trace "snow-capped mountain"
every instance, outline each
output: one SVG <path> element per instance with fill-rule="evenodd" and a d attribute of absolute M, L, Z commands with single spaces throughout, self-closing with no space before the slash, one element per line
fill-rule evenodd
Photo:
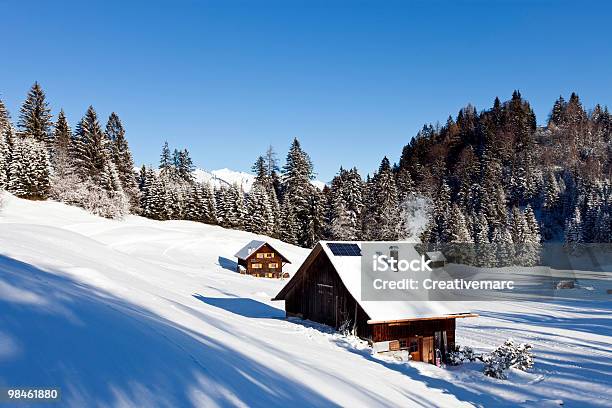
<path fill-rule="evenodd" d="M 251 188 L 255 178 L 254 174 L 244 172 L 236 171 L 226 168 L 209 171 L 197 168 L 194 172 L 195 179 L 199 182 L 207 182 L 216 187 L 229 186 L 233 184 L 237 184 L 241 186 L 244 192 L 249 192 Z M 317 180 L 313 180 L 311 184 L 322 190 L 325 185 L 324 182 Z"/>

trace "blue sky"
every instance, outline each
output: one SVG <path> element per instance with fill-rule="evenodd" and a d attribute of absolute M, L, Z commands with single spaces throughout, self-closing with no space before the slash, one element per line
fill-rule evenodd
<path fill-rule="evenodd" d="M 357 166 L 363 174 L 375 170 L 384 154 L 396 162 L 404 144 L 427 122 L 443 121 L 470 101 L 480 110 L 489 107 L 496 95 L 506 100 L 516 88 L 533 104 L 540 124 L 544 122 L 555 99 L 576 90 L 588 108 L 597 103 L 612 105 L 612 31 L 609 27 L 612 8 L 604 2 L 512 1 L 401 2 L 397 1 L 294 1 L 84 2 L 0 1 L 2 50 L 0 69 L 0 95 L 15 116 L 31 84 L 37 79 L 46 91 L 55 114 L 63 107 L 73 127 L 91 103 L 104 119 L 115 110 L 123 120 L 136 162 L 156 164 L 164 139 L 174 147 L 189 147 L 196 165 L 209 169 L 224 167 L 247 171 L 256 157 L 272 143 L 283 160 L 292 137 L 298 137 L 314 161 L 317 178 L 328 181 L 341 166 Z"/>

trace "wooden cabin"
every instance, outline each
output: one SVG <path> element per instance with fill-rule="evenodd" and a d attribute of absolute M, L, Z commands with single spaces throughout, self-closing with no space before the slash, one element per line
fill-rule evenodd
<path fill-rule="evenodd" d="M 455 322 L 457 318 L 477 316 L 466 312 L 441 314 L 439 302 L 381 301 L 361 301 L 361 261 L 360 242 L 344 243 L 319 242 L 292 278 L 273 300 L 285 300 L 286 315 L 310 320 L 328 325 L 337 329 L 348 321 L 357 336 L 369 341 L 375 350 L 380 352 L 387 351 L 408 350 L 413 360 L 431 363 L 444 362 L 448 351 L 454 348 L 455 340 Z M 391 243 L 390 248 L 395 251 L 398 243 Z M 421 303 L 417 308 L 414 303 Z"/>
<path fill-rule="evenodd" d="M 279 278 L 283 277 L 283 266 L 290 262 L 286 257 L 276 250 L 268 243 L 263 241 L 253 240 L 246 245 L 234 255 L 238 260 L 237 264 L 238 272 L 258 277 Z"/>

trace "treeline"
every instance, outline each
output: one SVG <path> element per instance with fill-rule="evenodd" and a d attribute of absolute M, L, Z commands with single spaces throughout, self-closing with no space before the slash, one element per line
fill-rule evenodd
<path fill-rule="evenodd" d="M 282 169 L 272 147 L 256 159 L 253 169 L 255 181 L 250 191 L 245 193 L 239 185 L 214 187 L 193 179 L 194 165 L 187 149 L 172 151 L 165 143 L 158 168 L 144 167 L 136 172 L 120 119 L 115 113 L 111 114 L 103 130 L 91 106 L 72 132 L 61 110 L 54 123 L 43 90 L 35 83 L 21 108 L 16 128 L 11 122 L 4 105 L 0 102 L 0 186 L 21 197 L 36 199 L 52 198 L 85 208 L 101 216 L 120 217 L 130 212 L 159 220 L 186 219 L 269 235 L 300 246 L 311 247 L 322 239 L 345 240 L 394 240 L 413 235 L 408 215 L 417 201 L 429 201 L 429 224 L 420 239 L 433 245 L 449 243 L 469 244 L 470 251 L 456 255 L 481 265 L 537 262 L 540 242 L 564 240 L 571 246 L 586 242 L 611 242 L 611 183 L 612 119 L 607 109 L 598 105 L 588 113 L 574 93 L 566 102 L 561 96 L 554 104 L 546 127 L 537 127 L 534 111 L 517 90 L 506 103 L 496 98 L 491 108 L 480 112 L 469 104 L 443 125 L 426 125 L 403 149 L 399 163 L 392 165 L 385 156 L 376 172 L 363 179 L 357 169 L 341 169 L 328 186 L 320 190 L 311 183 L 314 177 L 313 164 L 297 139 L 293 140 Z"/>
<path fill-rule="evenodd" d="M 30 90 L 20 110 L 16 128 L 12 123 L 4 103 L 0 100 L 0 187 L 20 197 L 38 200 L 52 198 L 74 205 L 80 206 L 96 214 L 108 217 L 117 217 L 127 214 L 130 210 L 137 212 L 139 193 L 133 171 L 133 161 L 119 116 L 112 112 L 103 131 L 94 108 L 90 106 L 72 133 L 63 111 L 59 112 L 56 122 L 52 122 L 52 115 L 44 92 L 37 82 Z"/>
<path fill-rule="evenodd" d="M 411 180 L 397 184 L 401 192 L 413 191 L 430 196 L 433 202 L 432 223 L 423 238 L 428 242 L 465 242 L 464 219 L 469 241 L 477 244 L 512 242 L 516 245 L 529 241 L 566 241 L 570 246 L 586 242 L 611 242 L 612 189 L 610 184 L 612 167 L 612 118 L 607 108 L 598 105 L 588 114 L 575 93 L 566 101 L 561 97 L 555 102 L 546 127 L 537 128 L 535 115 L 528 102 L 516 90 L 510 100 L 503 103 L 496 97 L 492 108 L 478 113 L 472 105 L 461 109 L 456 118 L 449 117 L 445 125 L 426 125 L 404 149 L 399 163 L 395 170 L 398 179 Z"/>

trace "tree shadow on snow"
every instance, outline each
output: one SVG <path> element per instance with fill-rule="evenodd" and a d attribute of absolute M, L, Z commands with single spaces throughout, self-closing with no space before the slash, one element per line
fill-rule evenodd
<path fill-rule="evenodd" d="M 219 256 L 218 259 L 218 263 L 222 268 L 233 272 L 237 272 L 237 268 L 238 266 L 237 262 L 221 256 Z"/>
<path fill-rule="evenodd" d="M 237 349 L 231 349 L 219 341 L 181 326 L 135 304 L 130 303 L 102 290 L 49 271 L 0 255 L 0 387 L 17 386 L 59 387 L 61 391 L 61 406 L 165 406 L 169 407 L 200 406 L 285 406 L 289 405 L 330 406 L 334 404 L 308 385 L 286 379 L 282 373 L 263 365 Z"/>
<path fill-rule="evenodd" d="M 193 297 L 209 305 L 249 318 L 284 319 L 285 315 L 283 311 L 279 309 L 249 298 L 229 297 L 218 298 L 216 297 L 208 297 L 198 294 L 194 294 Z"/>

